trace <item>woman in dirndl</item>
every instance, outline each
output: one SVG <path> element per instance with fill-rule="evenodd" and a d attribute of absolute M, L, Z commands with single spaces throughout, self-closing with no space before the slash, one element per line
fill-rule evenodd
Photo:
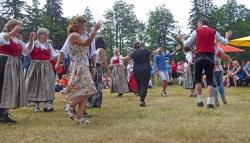
<path fill-rule="evenodd" d="M 111 78 L 111 93 L 118 93 L 117 97 L 122 97 L 123 95 L 123 93 L 125 93 L 129 92 L 129 90 L 126 76 L 125 71 L 125 66 L 123 65 L 122 56 L 121 56 L 118 48 L 115 48 L 114 51 L 114 55 L 111 59 L 110 64 L 111 69 L 112 67 Z"/>
<path fill-rule="evenodd" d="M 183 88 L 188 89 L 192 90 L 191 91 L 190 97 L 191 95 L 191 97 L 195 97 L 196 96 L 194 90 L 194 85 L 193 81 L 194 77 L 193 70 L 194 72 L 193 56 L 193 54 L 190 48 L 189 47 L 185 47 L 184 49 L 185 55 L 184 71 L 183 78 Z"/>
<path fill-rule="evenodd" d="M 37 40 L 35 41 L 31 40 L 30 39 L 29 44 L 31 43 L 33 45 L 30 51 L 31 61 L 31 63 L 28 69 L 26 76 L 25 82 L 28 99 L 29 102 L 33 102 L 35 103 L 35 107 L 34 111 L 36 112 L 40 112 L 40 103 L 44 101 L 44 106 L 43 111 L 46 112 L 51 112 L 53 111 L 52 102 L 54 100 L 55 88 L 55 77 L 53 68 L 50 62 L 50 60 L 55 58 L 58 55 L 52 46 L 48 41 L 49 31 L 45 28 L 39 28 L 37 32 Z"/>
<path fill-rule="evenodd" d="M 11 108 L 17 108 L 22 107 L 27 105 L 27 101 L 26 96 L 24 85 L 24 77 L 22 65 L 21 60 L 21 55 L 27 56 L 28 54 L 28 49 L 25 48 L 25 43 L 21 40 L 22 26 L 22 22 L 18 20 L 14 19 L 8 21 L 4 28 L 2 33 L 0 33 L 0 122 L 7 123 L 16 123 L 16 122 L 12 117 L 9 112 L 10 107 Z"/>

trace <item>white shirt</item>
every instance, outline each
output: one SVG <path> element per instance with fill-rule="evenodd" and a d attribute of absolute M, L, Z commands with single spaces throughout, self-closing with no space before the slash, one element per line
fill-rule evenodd
<path fill-rule="evenodd" d="M 96 63 L 100 64 L 101 63 L 100 54 L 100 49 L 102 48 L 100 48 L 95 51 L 96 59 Z"/>
<path fill-rule="evenodd" d="M 34 41 L 31 49 L 29 52 L 30 53 L 33 51 L 34 47 L 39 48 L 46 50 L 46 49 L 50 49 L 50 60 L 51 60 L 57 57 L 57 52 L 56 51 L 51 44 L 46 42 L 47 43 L 41 43 L 38 41 Z M 28 47 L 29 43 L 26 45 L 26 49 Z"/>
<path fill-rule="evenodd" d="M 65 55 L 69 54 L 72 58 L 72 52 L 70 48 L 70 46 L 69 37 L 68 37 L 65 42 L 61 50 L 60 51 Z M 89 58 L 92 58 L 95 54 L 96 53 L 95 50 L 96 52 L 95 41 L 94 39 L 91 44 L 91 55 L 90 53 Z M 84 33 L 86 34 L 83 34 L 79 37 L 83 40 L 86 40 L 89 36 L 88 37 L 88 33 Z"/>
<path fill-rule="evenodd" d="M 28 48 L 26 48 L 26 44 L 21 40 L 15 37 L 11 37 L 13 38 L 11 40 L 15 43 L 21 45 L 22 49 L 22 55 L 27 56 L 29 52 Z M 10 41 L 6 41 L 4 38 L 4 36 L 7 34 L 3 32 L 1 32 L 0 35 L 0 46 L 9 45 L 10 43 Z"/>
<path fill-rule="evenodd" d="M 188 63 L 193 63 L 193 55 L 192 51 L 187 51 L 189 52 L 185 53 L 185 57 Z"/>
<path fill-rule="evenodd" d="M 222 56 L 221 57 L 222 53 L 223 52 L 224 52 L 221 48 L 217 47 L 215 50 L 215 57 L 214 55 L 215 62 L 214 71 L 223 71 L 223 67 L 221 62 Z"/>
<path fill-rule="evenodd" d="M 191 34 L 191 35 L 188 39 L 184 41 L 184 47 L 191 47 L 191 45 L 195 42 L 197 37 L 197 33 L 195 29 Z M 224 45 L 227 45 L 228 41 L 228 40 L 223 37 L 216 31 L 215 38 L 217 41 Z M 201 27 L 209 27 L 205 25 L 204 25 Z"/>

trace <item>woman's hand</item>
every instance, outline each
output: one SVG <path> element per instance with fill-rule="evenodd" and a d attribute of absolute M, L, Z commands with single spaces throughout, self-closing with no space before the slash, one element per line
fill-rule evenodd
<path fill-rule="evenodd" d="M 17 25 L 11 30 L 10 34 L 11 33 L 14 35 L 20 33 L 22 30 L 22 26 L 21 25 Z"/>
<path fill-rule="evenodd" d="M 34 41 L 36 37 L 36 33 L 35 32 L 31 32 L 29 35 L 29 41 Z"/>
<path fill-rule="evenodd" d="M 97 32 L 102 26 L 104 22 L 103 21 L 99 21 L 95 24 L 94 29 L 94 31 Z"/>

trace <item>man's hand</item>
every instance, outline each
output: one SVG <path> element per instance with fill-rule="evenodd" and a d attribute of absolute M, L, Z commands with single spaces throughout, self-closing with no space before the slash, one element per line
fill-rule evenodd
<path fill-rule="evenodd" d="M 229 40 L 228 39 L 232 36 L 232 31 L 230 29 L 227 33 L 226 31 L 225 39 Z"/>

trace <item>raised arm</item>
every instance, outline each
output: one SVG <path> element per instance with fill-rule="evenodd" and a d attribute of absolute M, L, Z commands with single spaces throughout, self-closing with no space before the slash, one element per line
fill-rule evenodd
<path fill-rule="evenodd" d="M 227 63 L 232 63 L 233 62 L 230 56 L 228 56 L 225 52 L 221 52 L 221 55 L 223 60 L 229 62 Z"/>
<path fill-rule="evenodd" d="M 80 34 L 76 33 L 71 33 L 70 36 L 70 43 L 73 44 L 79 45 L 82 46 L 90 46 L 95 37 L 97 32 L 101 27 L 103 23 L 102 21 L 99 21 L 95 26 L 89 37 L 85 40 L 83 40 L 80 38 Z"/>
<path fill-rule="evenodd" d="M 222 37 L 217 31 L 215 37 L 218 42 L 224 45 L 227 45 L 230 37 L 232 36 L 232 31 L 228 31 L 228 33 L 227 31 L 225 37 L 226 38 Z"/>
<path fill-rule="evenodd" d="M 27 46 L 26 46 L 30 52 L 32 50 L 34 46 L 34 42 L 36 35 L 36 33 L 35 32 L 31 32 L 29 35 L 29 41 Z"/>
<path fill-rule="evenodd" d="M 129 54 L 128 56 L 127 54 L 127 56 L 121 58 L 121 60 L 126 61 L 128 61 L 132 59 Z"/>
<path fill-rule="evenodd" d="M 107 73 L 110 74 L 109 65 L 107 63 L 106 55 L 106 51 L 103 49 L 102 49 L 98 52 L 100 52 L 100 55 L 101 63 Z"/>
<path fill-rule="evenodd" d="M 178 51 L 182 49 L 182 46 L 181 45 L 177 45 L 176 49 L 170 54 L 172 56 L 176 54 L 177 52 Z"/>
<path fill-rule="evenodd" d="M 6 41 L 10 41 L 14 35 L 20 32 L 22 28 L 21 25 L 17 25 L 13 28 L 14 29 L 5 35 L 4 36 L 4 40 Z"/>
<path fill-rule="evenodd" d="M 178 35 L 177 38 L 178 39 L 181 41 L 184 47 L 191 47 L 191 46 L 195 41 L 197 37 L 197 35 L 196 31 L 193 31 L 190 36 L 187 40 L 184 40 L 184 36 L 182 35 Z"/>

